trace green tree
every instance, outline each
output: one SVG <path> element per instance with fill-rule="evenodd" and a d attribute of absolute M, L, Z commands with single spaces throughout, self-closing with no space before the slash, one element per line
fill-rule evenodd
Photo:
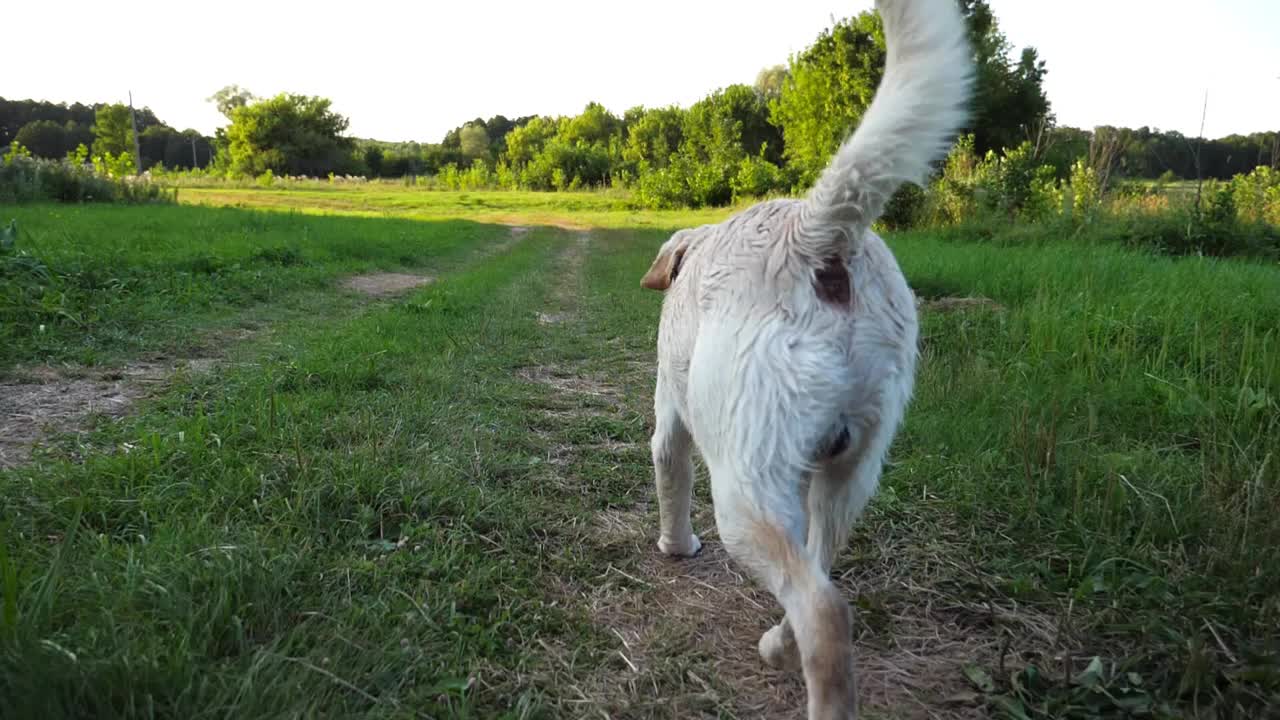
<path fill-rule="evenodd" d="M 463 156 L 469 161 L 480 159 L 488 160 L 490 149 L 490 140 L 485 127 L 479 124 L 468 124 L 462 128 L 459 134 L 459 146 Z"/>
<path fill-rule="evenodd" d="M 319 97 L 282 93 L 274 97 L 239 107 L 232 111 L 232 121 L 225 131 L 231 172 L 257 176 L 268 169 L 277 174 L 321 176 L 350 169 L 355 142 L 344 135 L 349 122 L 345 117 L 332 111 L 330 100 Z"/>
<path fill-rule="evenodd" d="M 123 104 L 117 103 L 98 107 L 93 128 L 94 137 L 92 150 L 95 155 L 133 153 L 133 139 L 129 108 Z"/>
<path fill-rule="evenodd" d="M 572 117 L 562 128 L 561 135 L 565 141 L 572 144 L 577 143 L 608 145 L 612 139 L 621 135 L 622 124 L 619 118 L 610 113 L 604 106 L 596 102 L 589 102 L 580 115 Z"/>
<path fill-rule="evenodd" d="M 623 122 L 598 103 L 589 103 L 578 116 L 557 118 L 537 117 L 512 130 L 505 138 L 506 148 L 505 161 L 511 175 L 521 187 L 538 190 L 571 189 L 608 183 L 621 168 Z"/>
<path fill-rule="evenodd" d="M 170 146 L 179 142 L 181 137 L 177 131 L 170 127 L 162 125 L 150 127 L 140 133 L 140 146 L 143 159 L 143 170 L 147 169 L 158 163 L 163 163 L 167 166 L 173 167 L 172 163 L 166 162 L 166 152 Z M 190 155 L 188 151 L 186 164 L 190 166 Z"/>
<path fill-rule="evenodd" d="M 681 139 L 678 151 L 671 156 L 666 167 L 643 166 L 638 183 L 638 193 L 643 202 L 658 206 L 690 205 L 695 206 L 725 204 L 735 196 L 764 194 L 781 184 L 782 172 L 772 160 L 780 156 L 781 134 L 768 120 L 768 106 L 765 98 L 752 87 L 736 84 L 716 91 L 694 104 L 682 116 Z M 643 150 L 649 143 L 631 138 L 627 151 Z M 660 133 L 651 133 L 649 137 L 665 141 Z"/>
<path fill-rule="evenodd" d="M 882 25 L 878 13 L 867 11 L 823 31 L 816 42 L 790 61 L 790 75 L 779 96 L 770 102 L 772 120 L 783 130 L 787 160 L 805 186 L 814 181 L 848 132 L 859 123 L 875 92 L 883 71 L 885 48 Z"/>
<path fill-rule="evenodd" d="M 507 158 L 513 166 L 524 166 L 530 163 L 543 150 L 547 142 L 557 133 L 557 124 L 554 119 L 540 116 L 533 118 L 522 126 L 514 129 L 506 136 Z"/>
<path fill-rule="evenodd" d="M 385 151 L 382 148 L 375 145 L 369 145 L 364 148 L 362 152 L 362 157 L 370 176 L 375 177 L 382 177 L 384 170 Z"/>
<path fill-rule="evenodd" d="M 779 97 L 785 84 L 789 78 L 790 73 L 787 65 L 779 64 L 761 70 L 758 74 L 754 86 L 756 91 L 763 97 L 769 100 Z"/>
<path fill-rule="evenodd" d="M 622 159 L 639 167 L 643 163 L 644 167 L 658 169 L 666 167 L 672 154 L 678 150 L 684 138 L 684 125 L 686 111 L 676 106 L 670 106 L 661 108 L 637 109 L 631 116 L 627 130 L 627 138 L 622 151 Z"/>
<path fill-rule="evenodd" d="M 20 128 L 14 139 L 20 144 L 26 147 L 34 156 L 46 158 L 62 158 L 70 147 L 67 145 L 68 135 L 66 127 L 52 120 L 37 120 L 26 124 Z"/>
<path fill-rule="evenodd" d="M 772 119 L 783 129 L 786 156 L 804 184 L 812 183 L 846 135 L 861 121 L 884 72 L 885 42 L 879 13 L 866 11 L 823 32 L 811 46 L 790 60 L 790 78 L 784 83 L 781 95 L 771 102 Z M 973 109 L 970 126 L 978 153 L 1019 145 L 1033 125 L 1048 118 L 1050 107 L 1042 86 L 1046 68 L 1033 48 L 1025 48 L 1016 60 L 1011 55 L 1013 48 L 1000 30 L 986 0 L 958 0 L 964 13 L 977 67 Z"/>
<path fill-rule="evenodd" d="M 776 162 L 782 159 L 783 138 L 780 129 L 771 122 L 768 101 L 752 87 L 741 84 L 734 84 L 713 92 L 693 105 L 686 116 L 685 137 L 695 144 L 722 144 L 735 163 L 745 156 L 757 156 L 763 152 L 766 159 Z M 717 139 L 710 139 L 717 134 Z"/>
<path fill-rule="evenodd" d="M 229 119 L 233 119 L 233 114 L 236 109 L 243 107 L 258 99 L 251 92 L 232 83 L 218 90 L 206 100 L 215 104 L 219 112 Z"/>
<path fill-rule="evenodd" d="M 974 135 L 975 149 L 981 153 L 1015 147 L 1027 138 L 1029 129 L 1036 121 L 1050 116 L 1050 105 L 1043 88 L 1043 79 L 1047 70 L 1034 47 L 1023 48 L 1017 60 L 1013 59 L 1014 47 L 1000 30 L 987 0 L 959 0 L 965 15 L 976 62 L 975 102 L 969 126 Z"/>

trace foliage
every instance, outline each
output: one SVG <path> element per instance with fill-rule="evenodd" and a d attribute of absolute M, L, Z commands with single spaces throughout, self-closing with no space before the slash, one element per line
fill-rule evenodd
<path fill-rule="evenodd" d="M 108 153 L 97 154 L 92 157 L 92 163 L 95 173 L 101 176 L 111 178 L 121 178 L 135 174 L 136 170 L 133 154 L 128 152 L 123 152 L 115 155 Z"/>
<path fill-rule="evenodd" d="M 229 120 L 234 120 L 234 111 L 258 100 L 251 92 L 237 85 L 233 84 L 225 86 L 217 91 L 206 100 L 213 103 L 221 114 Z"/>
<path fill-rule="evenodd" d="M 474 124 L 467 124 L 459 134 L 459 147 L 464 157 L 471 160 L 479 160 L 488 159 L 490 152 L 490 141 L 486 129 L 482 126 Z"/>
<path fill-rule="evenodd" d="M 128 203 L 173 201 L 174 193 L 147 179 L 134 177 L 132 155 L 127 153 L 116 156 L 95 156 L 91 168 L 84 163 L 85 146 L 81 146 L 71 157 L 58 160 L 36 158 L 11 151 L 0 165 L 0 203 L 57 202 L 124 202 Z"/>
<path fill-rule="evenodd" d="M 1050 114 L 1050 104 L 1043 87 L 1043 80 L 1047 70 L 1034 47 L 1023 48 L 1014 60 L 1014 48 L 999 28 L 994 13 L 986 0 L 959 0 L 965 16 L 970 44 L 974 50 L 976 69 L 973 109 L 969 127 L 975 138 L 975 148 L 979 153 L 1017 146 L 1028 135 L 1035 125 L 1046 120 Z"/>
<path fill-rule="evenodd" d="M 627 138 L 622 151 L 622 157 L 632 170 L 638 170 L 642 163 L 649 169 L 661 169 L 667 167 L 671 157 L 683 143 L 686 111 L 676 106 L 658 108 L 635 108 L 630 112 L 631 118 L 627 124 Z"/>
<path fill-rule="evenodd" d="M 886 45 L 879 13 L 867 10 L 824 31 L 813 44 L 790 60 L 790 75 L 779 97 L 771 101 L 772 121 L 783 129 L 786 156 L 804 187 L 813 182 L 849 132 L 857 126 L 870 103 L 883 74 Z M 1016 62 L 1012 57 L 1013 48 L 999 30 L 994 15 L 985 0 L 961 0 L 977 64 L 974 115 L 970 124 L 978 154 L 1016 145 L 1032 126 L 1047 117 L 1050 106 L 1043 89 L 1045 66 L 1032 47 L 1024 49 Z"/>
<path fill-rule="evenodd" d="M 841 141 L 856 128 L 881 79 L 886 50 L 879 14 L 867 11 L 835 23 L 786 63 L 763 68 L 752 85 L 729 85 L 686 107 L 628 108 L 620 117 L 593 101 L 575 116 L 475 117 L 448 131 L 440 143 L 396 142 L 345 138 L 346 119 L 330 111 L 327 99 L 286 94 L 265 100 L 236 85 L 225 86 L 208 98 L 231 121 L 211 138 L 165 126 L 146 107 L 138 111 L 141 170 L 187 182 L 251 183 L 269 169 L 277 185 L 281 178 L 341 176 L 391 178 L 434 187 L 477 186 L 554 191 L 609 187 L 632 190 L 649 207 L 702 207 L 780 192 L 801 193 L 824 168 Z M 1106 127 L 1087 129 L 1056 126 L 1043 86 L 1047 67 L 1034 48 L 1016 49 L 1002 33 L 987 0 L 959 0 L 977 63 L 977 84 L 971 124 L 972 178 L 939 168 L 946 181 L 927 192 L 903 187 L 888 206 L 884 224 L 900 228 L 920 221 L 953 223 L 979 209 L 1022 219 L 1066 214 L 1084 217 L 1095 211 L 1114 182 L 1138 178 L 1231 178 L 1259 167 L 1280 168 L 1280 138 L 1275 132 L 1210 139 L 1188 138 L 1174 132 Z M 91 125 L 98 127 L 93 156 L 114 157 L 132 150 L 125 107 L 120 105 L 64 105 L 0 99 L 0 143 L 17 136 L 35 155 L 60 158 L 77 145 L 95 143 Z M 1265 218 L 1267 190 L 1240 189 L 1234 202 L 1242 216 Z"/>
<path fill-rule="evenodd" d="M 1002 153 L 989 152 L 979 161 L 970 135 L 959 139 L 937 177 L 931 181 L 914 219 L 921 225 L 954 226 L 973 236 L 1014 238 L 1029 231 L 1033 223 L 1051 223 L 1068 233 L 1175 254 L 1280 256 L 1280 186 L 1273 171 L 1263 167 L 1225 183 L 1210 180 L 1204 187 L 1202 203 L 1189 196 L 1174 198 L 1167 189 L 1131 181 L 1105 186 L 1097 167 L 1080 157 L 1071 165 L 1067 178 L 1060 180 L 1055 166 L 1041 162 L 1029 141 Z M 902 218 L 887 216 L 886 225 L 904 227 Z"/>
<path fill-rule="evenodd" d="M 1235 176 L 1230 183 L 1232 202 L 1239 217 L 1244 220 L 1256 222 L 1265 222 L 1280 227 L 1280 171 L 1261 166 L 1248 173 Z"/>
<path fill-rule="evenodd" d="M 19 142 L 15 140 L 10 145 L 2 160 L 7 164 L 9 164 L 20 158 L 31 158 L 31 154 L 29 150 Z"/>
<path fill-rule="evenodd" d="M 117 103 L 98 107 L 93 128 L 93 151 L 99 155 L 117 155 L 124 153 L 133 152 L 133 134 L 129 109 L 126 105 Z"/>
<path fill-rule="evenodd" d="M 814 43 L 790 60 L 790 74 L 779 96 L 770 101 L 771 119 L 781 129 L 785 139 L 785 153 L 789 164 L 798 175 L 801 184 L 807 186 L 814 182 L 846 135 L 856 127 L 870 103 L 883 72 L 885 58 L 883 28 L 879 15 L 872 11 L 865 11 L 822 32 Z"/>
<path fill-rule="evenodd" d="M 1070 184 L 1073 216 L 1079 221 L 1086 221 L 1091 218 L 1100 205 L 1101 197 L 1101 187 L 1099 183 L 1097 173 L 1093 167 L 1086 164 L 1083 159 L 1077 159 L 1071 167 Z"/>
<path fill-rule="evenodd" d="M 757 75 L 754 88 L 759 95 L 767 100 L 771 100 L 780 96 L 790 75 L 790 70 L 787 65 L 779 64 L 762 69 Z"/>
<path fill-rule="evenodd" d="M 154 125 L 140 132 L 140 143 L 143 160 L 144 170 L 160 165 L 173 169 L 188 169 L 204 167 L 211 163 L 214 150 L 210 141 L 193 130 L 180 132 L 166 125 Z"/>
<path fill-rule="evenodd" d="M 786 179 L 782 169 L 765 158 L 763 150 L 759 155 L 743 158 L 730 182 L 734 201 L 750 198 L 758 198 L 780 190 L 786 186 Z"/>
<path fill-rule="evenodd" d="M 68 150 L 69 135 L 67 127 L 51 120 L 38 120 L 24 125 L 15 136 L 14 141 L 30 150 L 33 155 L 40 157 L 54 158 L 63 156 Z"/>
<path fill-rule="evenodd" d="M 74 151 L 78 145 L 94 146 L 95 154 L 115 156 L 122 152 L 134 153 L 132 129 L 127 106 L 119 104 L 97 104 L 90 106 L 78 103 L 70 105 L 30 101 L 11 101 L 0 98 L 0 145 L 5 146 L 16 139 L 29 149 L 33 156 L 57 160 Z M 192 144 L 196 151 L 195 167 L 205 167 L 213 160 L 212 140 L 193 130 L 179 131 L 161 122 L 148 107 L 135 109 L 138 126 L 143 171 L 159 166 L 187 169 L 193 167 Z"/>
<path fill-rule="evenodd" d="M 354 142 L 344 135 L 349 123 L 347 119 L 331 110 L 331 102 L 324 98 L 285 93 L 236 108 L 232 112 L 232 121 L 226 130 L 229 167 L 233 173 L 257 176 L 268 169 L 278 174 L 319 176 L 348 170 L 351 164 Z"/>

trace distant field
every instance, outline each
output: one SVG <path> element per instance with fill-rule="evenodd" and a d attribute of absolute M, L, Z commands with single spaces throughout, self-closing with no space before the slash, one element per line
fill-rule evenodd
<path fill-rule="evenodd" d="M 634 209 L 626 193 L 608 192 L 539 192 L 505 191 L 444 192 L 381 183 L 369 185 L 344 185 L 267 190 L 232 188 L 182 188 L 179 195 L 180 201 L 187 204 L 297 210 L 303 212 L 337 213 L 365 216 L 391 216 L 430 220 L 461 218 L 482 222 L 545 224 L 579 228 L 598 227 L 640 229 L 656 228 L 670 230 L 688 225 L 719 221 L 729 213 L 723 207 L 697 210 L 658 211 Z"/>
<path fill-rule="evenodd" d="M 53 424 L 32 457 L 0 466 L 0 705 L 6 718 L 120 717 L 803 718 L 801 679 L 762 667 L 755 642 L 779 611 L 725 555 L 715 535 L 705 480 L 698 485 L 695 525 L 707 548 L 683 563 L 657 556 L 649 441 L 658 296 L 637 284 L 669 228 L 722 218 L 726 212 L 637 213 L 609 195 L 433 192 L 372 188 L 288 191 L 181 189 L 179 207 L 0 207 L 0 219 L 18 218 L 23 246 L 57 279 L 60 300 L 45 308 L 11 296 L 1 308 L 0 422 L 17 427 L 26 397 L 109 384 L 130 406 Z M 1266 718 L 1280 710 L 1280 267 L 1254 262 L 1164 258 L 1103 246 L 996 247 L 913 233 L 890 237 L 909 280 L 923 298 L 923 359 L 917 394 L 878 495 L 833 572 L 854 605 L 864 718 Z"/>

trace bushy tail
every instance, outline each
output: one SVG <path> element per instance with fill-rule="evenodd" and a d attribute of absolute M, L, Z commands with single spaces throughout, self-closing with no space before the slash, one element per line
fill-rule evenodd
<path fill-rule="evenodd" d="M 800 244 L 816 258 L 847 250 L 861 235 L 861 230 L 879 218 L 893 193 L 904 183 L 923 183 L 932 162 L 944 156 L 967 118 L 974 65 L 958 0 L 875 0 L 883 22 L 887 55 L 885 71 L 874 97 L 857 129 L 842 145 L 806 199 L 799 236 Z"/>

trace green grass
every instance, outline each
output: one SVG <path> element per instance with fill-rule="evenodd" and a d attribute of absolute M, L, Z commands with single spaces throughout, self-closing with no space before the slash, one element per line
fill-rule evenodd
<path fill-rule="evenodd" d="M 2 217 L 18 219 L 20 234 L 17 245 L 44 266 L 44 274 L 0 263 L 0 373 L 17 362 L 44 361 L 90 364 L 145 352 L 171 352 L 191 342 L 192 331 L 232 324 L 251 308 L 314 311 L 314 303 L 330 304 L 342 300 L 329 290 L 338 275 L 376 269 L 391 270 L 444 269 L 488 243 L 507 239 L 506 231 L 463 220 L 431 224 L 395 219 L 318 218 L 306 215 L 162 206 L 145 207 L 44 205 L 6 208 Z"/>
<path fill-rule="evenodd" d="M 500 191 L 446 192 L 378 183 L 366 186 L 335 185 L 329 188 L 301 188 L 262 190 L 239 188 L 182 188 L 178 201 L 188 204 L 280 209 L 361 216 L 390 216 L 432 220 L 461 218 L 479 221 L 557 225 L 580 228 L 595 227 L 674 230 L 680 227 L 718 221 L 730 213 L 724 208 L 659 211 L 636 209 L 626 192 L 546 192 Z"/>
<path fill-rule="evenodd" d="M 124 422 L 98 424 L 82 461 L 56 444 L 33 465 L 0 473 L 0 701 L 9 717 L 583 717 L 754 716 L 775 683 L 796 699 L 796 681 L 754 671 L 755 634 L 777 615 L 732 595 L 680 613 L 672 596 L 752 590 L 727 573 L 708 581 L 714 557 L 681 565 L 655 560 L 648 446 L 658 296 L 637 286 L 664 231 L 627 228 L 628 209 L 562 207 L 558 196 L 424 193 L 368 196 L 369 217 L 318 198 L 315 213 L 192 208 L 14 208 L 31 251 L 52 268 L 103 266 L 135 283 L 115 301 L 106 289 L 79 307 L 106 308 L 91 339 L 73 321 L 51 319 L 43 337 L 5 345 L 6 363 L 25 365 L 50 359 L 120 361 L 158 346 L 178 353 L 190 339 L 252 313 L 274 329 L 209 375 L 181 375 Z M 884 485 L 835 572 L 860 611 L 861 667 L 904 662 L 903 647 L 933 663 L 913 677 L 913 694 L 941 718 L 981 708 L 994 717 L 1152 717 L 1266 717 L 1280 710 L 1280 372 L 1280 269 L 1257 262 L 1162 258 L 1105 245 L 998 247 L 914 232 L 890 239 L 910 282 L 923 297 L 982 295 L 1004 307 L 923 313 L 925 361 Z M 355 302 L 332 288 L 342 272 L 407 268 L 437 276 L 437 283 L 384 303 Z M 588 234 L 542 227 L 510 245 L 506 226 L 418 218 L 467 213 L 476 196 L 491 204 L 474 216 L 513 222 L 545 217 L 607 227 Z M 236 203 L 295 208 L 312 194 L 237 191 Z M 603 515 L 631 518 L 623 535 L 593 529 Z M 714 550 L 704 484 L 696 526 Z M 231 270 L 180 275 L 197 256 Z M 253 260 L 272 247 L 302 264 Z M 879 696 L 867 716 L 900 717 Z M 652 217 L 651 227 L 692 219 L 693 213 Z M 333 191 L 344 204 L 367 202 L 358 191 Z M 949 646 L 912 645 L 940 633 Z"/>

